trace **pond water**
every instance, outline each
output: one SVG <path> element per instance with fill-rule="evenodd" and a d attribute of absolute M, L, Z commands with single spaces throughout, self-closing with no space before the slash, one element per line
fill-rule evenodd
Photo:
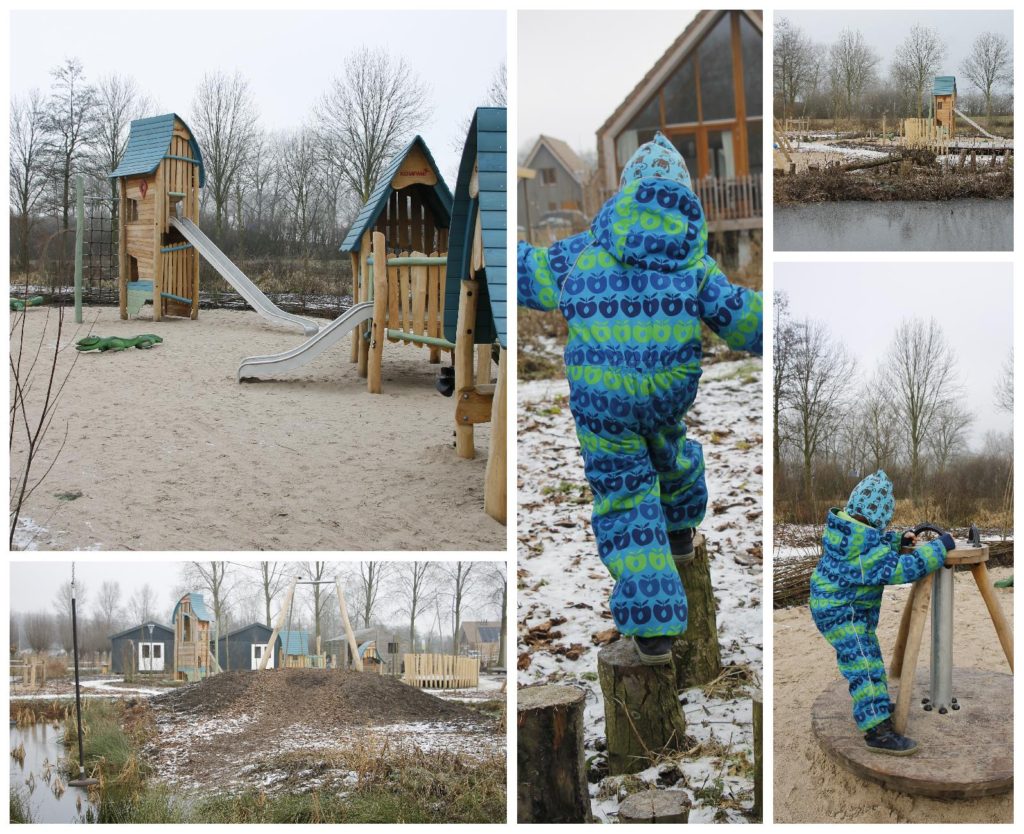
<path fill-rule="evenodd" d="M 22 763 L 10 756 L 10 787 L 19 791 L 27 803 L 33 823 L 75 823 L 86 822 L 86 814 L 94 809 L 88 799 L 86 790 L 65 786 L 65 775 L 59 772 L 58 764 L 64 757 L 64 748 L 61 742 L 62 731 L 46 721 L 24 726 L 10 726 L 10 750 L 14 751 L 22 744 L 25 754 Z"/>
<path fill-rule="evenodd" d="M 774 247 L 778 251 L 1010 251 L 1013 247 L 1013 200 L 966 199 L 943 202 L 909 201 L 879 202 L 834 202 L 778 207 L 774 208 Z"/>

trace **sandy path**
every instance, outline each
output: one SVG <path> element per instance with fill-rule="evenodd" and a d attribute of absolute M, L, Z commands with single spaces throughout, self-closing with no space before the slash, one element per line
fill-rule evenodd
<path fill-rule="evenodd" d="M 437 370 L 416 347 L 387 344 L 384 360 L 384 394 L 371 397 L 349 360 L 348 341 L 282 380 L 250 384 L 236 383 L 236 367 L 244 356 L 277 352 L 302 343 L 302 335 L 266 324 L 253 311 L 202 311 L 197 322 L 181 319 L 120 321 L 115 308 L 88 308 L 81 332 L 67 325 L 61 342 L 69 345 L 91 330 L 103 336 L 157 333 L 165 342 L 153 350 L 81 355 L 64 393 L 50 444 L 36 464 L 43 472 L 68 423 L 68 442 L 45 482 L 26 504 L 20 545 L 39 549 L 166 550 L 504 550 L 506 530 L 483 512 L 483 486 L 490 427 L 477 427 L 477 460 L 458 460 L 453 449 L 454 402 L 437 394 L 432 383 Z M 56 332 L 55 317 L 35 308 L 27 317 L 26 344 L 34 347 L 43 333 L 51 351 Z M 82 492 L 72 501 L 58 499 L 55 494 Z M 62 366 L 73 361 L 73 348 L 62 353 Z"/>
<path fill-rule="evenodd" d="M 1012 794 L 973 800 L 944 801 L 901 794 L 862 780 L 828 760 L 815 741 L 810 730 L 810 706 L 823 689 L 839 677 L 833 650 L 816 630 L 805 606 L 774 612 L 774 822 L 807 823 L 857 822 L 862 823 L 1008 823 L 1013 821 Z M 982 601 L 969 577 L 959 579 L 955 599 L 954 665 L 1006 672 L 1006 662 Z M 910 585 L 886 590 L 878 632 L 884 656 L 889 661 L 901 613 Z M 1002 608 L 1013 625 L 1013 589 L 995 589 Z M 1009 567 L 991 569 L 992 580 L 1005 578 L 1013 572 Z M 923 646 L 918 668 L 927 668 L 927 644 Z"/>

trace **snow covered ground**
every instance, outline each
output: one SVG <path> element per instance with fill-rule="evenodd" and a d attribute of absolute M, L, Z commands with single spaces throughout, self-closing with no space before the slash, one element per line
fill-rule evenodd
<path fill-rule="evenodd" d="M 606 604 L 613 583 L 598 558 L 590 526 L 590 493 L 583 475 L 564 380 L 520 384 L 518 392 L 519 452 L 518 587 L 519 685 L 557 682 L 578 686 L 586 692 L 585 732 L 588 761 L 599 757 L 604 743 L 604 715 L 596 668 L 599 643 L 615 632 Z M 707 517 L 701 528 L 708 540 L 723 664 L 744 680 L 760 677 L 762 656 L 762 506 L 761 361 L 756 359 L 721 363 L 707 367 L 696 403 L 686 420 L 691 436 L 703 443 L 710 499 Z M 591 796 L 595 816 L 605 822 L 615 821 L 619 801 L 644 786 L 685 788 L 694 803 L 689 822 L 744 822 L 753 799 L 751 703 L 743 684 L 720 697 L 708 696 L 698 688 L 679 693 L 692 751 L 631 777 L 603 776 L 592 768 Z"/>

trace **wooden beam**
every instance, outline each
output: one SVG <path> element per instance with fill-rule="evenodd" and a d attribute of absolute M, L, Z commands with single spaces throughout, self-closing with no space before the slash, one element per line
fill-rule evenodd
<path fill-rule="evenodd" d="M 356 671 L 363 672 L 363 666 L 361 658 L 358 652 L 358 647 L 353 630 L 351 626 L 341 577 L 339 573 L 335 580 L 341 618 L 347 640 L 353 656 L 353 664 Z"/>
<path fill-rule="evenodd" d="M 264 653 L 259 665 L 259 671 L 265 670 L 269 659 L 273 654 L 275 650 L 274 646 L 282 628 L 285 624 L 287 615 L 291 608 L 296 587 L 298 580 L 297 576 L 292 582 L 286 595 L 285 602 L 280 611 L 268 643 L 268 650 Z"/>
<path fill-rule="evenodd" d="M 373 271 L 374 301 L 374 312 L 371 328 L 368 362 L 367 384 L 368 392 L 378 394 L 382 392 L 382 361 L 383 349 L 386 339 L 388 300 L 388 269 L 384 235 L 375 231 L 372 236 Z"/>
<path fill-rule="evenodd" d="M 460 392 L 473 388 L 473 365 L 474 331 L 477 312 L 479 289 L 477 280 L 462 280 L 461 285 L 458 311 L 456 345 L 454 352 L 455 389 Z M 472 423 L 461 423 L 456 420 L 456 450 L 459 457 L 470 459 L 475 457 Z"/>
<path fill-rule="evenodd" d="M 129 277 L 129 256 L 127 250 L 127 210 L 128 202 L 126 190 L 126 182 L 125 178 L 119 178 L 119 218 L 118 241 L 119 277 L 119 308 L 120 318 L 125 321 L 128 317 L 127 310 L 127 284 Z"/>
<path fill-rule="evenodd" d="M 506 476 L 507 410 L 507 350 L 501 349 L 499 356 L 497 381 L 492 401 L 491 424 L 491 434 L 485 478 L 484 506 L 487 513 L 502 524 L 507 524 L 507 480 Z"/>
<path fill-rule="evenodd" d="M 456 396 L 456 421 L 459 426 L 490 422 L 493 402 L 493 391 L 489 393 L 482 391 L 477 387 L 458 390 Z"/>

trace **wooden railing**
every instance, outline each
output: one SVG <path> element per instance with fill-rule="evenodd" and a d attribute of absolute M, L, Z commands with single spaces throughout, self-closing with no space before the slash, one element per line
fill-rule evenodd
<path fill-rule="evenodd" d="M 435 654 L 405 654 L 403 682 L 412 686 L 431 689 L 450 689 L 476 687 L 479 682 L 479 659 L 462 656 Z"/>
<path fill-rule="evenodd" d="M 762 175 L 751 175 L 721 179 L 714 177 L 708 177 L 694 182 L 694 189 L 701 201 L 710 230 L 715 231 L 760 227 L 763 209 Z"/>

